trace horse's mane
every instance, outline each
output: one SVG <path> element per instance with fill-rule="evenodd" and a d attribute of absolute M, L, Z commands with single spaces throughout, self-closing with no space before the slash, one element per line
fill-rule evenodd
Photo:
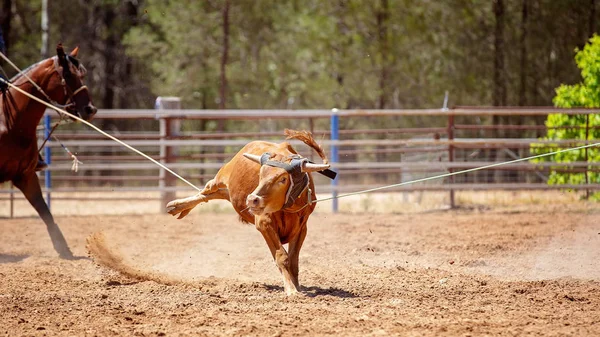
<path fill-rule="evenodd" d="M 12 99 L 12 98 L 7 90 L 5 93 L 0 93 L 0 122 L 5 124 L 8 129 L 11 122 L 11 117 L 8 110 L 4 105 L 8 103 L 7 99 Z M 21 79 L 25 77 L 24 74 L 27 74 L 37 67 L 42 63 L 49 59 L 44 59 L 33 64 L 23 70 L 11 78 L 9 81 L 14 84 Z M 72 56 L 68 55 L 67 58 L 67 62 L 69 62 L 79 71 L 81 76 L 85 75 L 87 71 L 81 62 L 76 58 Z M 56 57 L 52 57 L 51 59 Z"/>
<path fill-rule="evenodd" d="M 10 82 L 13 83 L 23 77 L 23 74 L 28 73 L 33 69 L 43 62 L 44 62 L 49 59 L 46 59 L 39 61 L 31 65 L 14 76 L 10 79 Z M 88 71 L 87 70 L 84 66 L 77 58 L 68 55 L 67 59 L 70 63 L 74 65 L 76 69 L 78 69 L 82 75 L 86 73 Z"/>
<path fill-rule="evenodd" d="M 11 95 L 9 90 L 7 88 L 6 92 L 0 93 L 0 123 L 3 123 L 7 129 L 11 128 L 12 121 L 12 117 L 9 110 L 6 105 L 9 104 L 9 100 L 11 101 L 14 99 Z M 41 60 L 31 65 L 14 76 L 8 81 L 14 84 L 14 83 L 24 77 L 24 74 L 29 73 L 33 69 L 46 60 Z"/>
<path fill-rule="evenodd" d="M 34 68 L 38 66 L 41 63 L 45 61 L 46 61 L 46 59 L 37 62 L 31 65 L 14 76 L 10 79 L 11 84 L 12 83 L 21 78 L 22 76 L 23 78 L 23 74 L 28 73 Z"/>
<path fill-rule="evenodd" d="M 7 91 L 0 93 L 0 123 L 3 123 L 7 129 L 11 129 L 11 125 L 13 121 L 9 110 L 6 105 L 9 104 L 9 99 L 13 104 L 13 98 L 9 90 L 5 90 Z M 17 86 L 16 81 L 20 80 L 20 79 L 25 77 L 24 74 L 27 74 L 37 67 L 43 62 L 48 59 L 44 59 L 33 64 L 23 70 L 11 78 L 9 81 Z"/>

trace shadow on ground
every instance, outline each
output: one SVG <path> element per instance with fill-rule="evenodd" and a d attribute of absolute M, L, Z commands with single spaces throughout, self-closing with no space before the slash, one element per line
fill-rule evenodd
<path fill-rule="evenodd" d="M 30 255 L 25 254 L 21 255 L 7 254 L 0 254 L 0 264 L 10 263 L 14 263 L 19 262 L 29 257 Z"/>

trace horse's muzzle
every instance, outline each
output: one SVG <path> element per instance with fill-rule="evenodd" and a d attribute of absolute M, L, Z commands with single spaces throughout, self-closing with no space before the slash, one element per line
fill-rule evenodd
<path fill-rule="evenodd" d="M 84 111 L 89 115 L 87 116 L 93 117 L 97 112 L 97 108 L 94 106 L 90 104 L 84 108 Z"/>
<path fill-rule="evenodd" d="M 91 120 L 93 117 L 97 112 L 97 108 L 93 105 L 91 103 L 87 105 L 84 108 L 79 111 L 78 112 L 81 118 L 87 121 Z"/>

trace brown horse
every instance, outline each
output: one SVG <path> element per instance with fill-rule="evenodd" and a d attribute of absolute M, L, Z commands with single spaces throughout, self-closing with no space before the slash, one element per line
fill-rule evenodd
<path fill-rule="evenodd" d="M 8 88 L 1 94 L 0 109 L 0 182 L 12 181 L 15 186 L 20 189 L 45 223 L 55 249 L 62 258 L 74 258 L 62 233 L 43 198 L 38 177 L 35 172 L 38 156 L 38 146 L 36 132 L 37 126 L 47 107 L 12 88 Z M 24 71 L 27 76 L 20 74 L 11 79 L 12 84 L 37 97 L 50 103 L 66 106 L 69 112 L 77 115 L 85 120 L 90 120 L 97 111 L 92 104 L 87 87 L 83 85 L 82 79 L 85 73 L 85 69 L 76 58 L 78 51 L 76 47 L 68 56 L 60 43 L 57 47 L 57 55 L 33 65 Z M 27 77 L 31 79 L 36 85 L 32 84 Z"/>

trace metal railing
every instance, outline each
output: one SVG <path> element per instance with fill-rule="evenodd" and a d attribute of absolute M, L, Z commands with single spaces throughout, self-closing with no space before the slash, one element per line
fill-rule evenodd
<path fill-rule="evenodd" d="M 483 166 L 494 162 L 528 156 L 533 143 L 563 148 L 591 142 L 585 139 L 552 141 L 538 139 L 548 128 L 538 122 L 549 113 L 581 114 L 586 115 L 600 113 L 598 109 L 514 108 L 465 108 L 450 109 L 390 110 L 182 110 L 173 109 L 153 110 L 99 110 L 96 120 L 120 120 L 125 126 L 110 133 L 151 155 L 199 186 L 203 185 L 240 147 L 253 140 L 283 141 L 283 127 L 310 129 L 329 154 L 333 169 L 339 171 L 339 178 L 332 182 L 316 176 L 317 191 L 334 194 L 355 191 L 436 174 Z M 191 190 L 163 172 L 155 165 L 97 134 L 84 129 L 68 126 L 55 132 L 61 142 L 75 152 L 84 163 L 77 174 L 70 173 L 70 157 L 61 154 L 60 145 L 53 141 L 48 141 L 45 156 L 50 165 L 43 178 L 48 199 L 52 192 L 75 192 L 107 190 L 126 191 L 160 191 L 162 204 L 172 198 L 173 192 Z M 483 172 L 447 178 L 441 181 L 392 189 L 396 191 L 449 191 L 449 206 L 455 206 L 455 190 L 528 190 L 568 189 L 600 190 L 600 184 L 591 183 L 565 186 L 549 185 L 544 181 L 552 170 L 586 173 L 600 171 L 600 163 L 581 162 L 569 163 L 539 163 L 524 162 L 497 167 Z M 525 116 L 539 119 L 530 125 L 490 125 L 491 116 Z M 4 184 L 0 192 L 0 200 L 13 200 L 21 194 Z M 206 125 L 215 120 L 225 120 L 236 124 L 219 131 Z M 310 150 L 293 141 L 303 155 L 312 157 Z M 48 110 L 46 122 L 57 117 L 54 112 Z M 499 130 L 505 134 L 502 138 L 496 136 Z M 331 206 L 337 211 L 337 201 Z"/>

